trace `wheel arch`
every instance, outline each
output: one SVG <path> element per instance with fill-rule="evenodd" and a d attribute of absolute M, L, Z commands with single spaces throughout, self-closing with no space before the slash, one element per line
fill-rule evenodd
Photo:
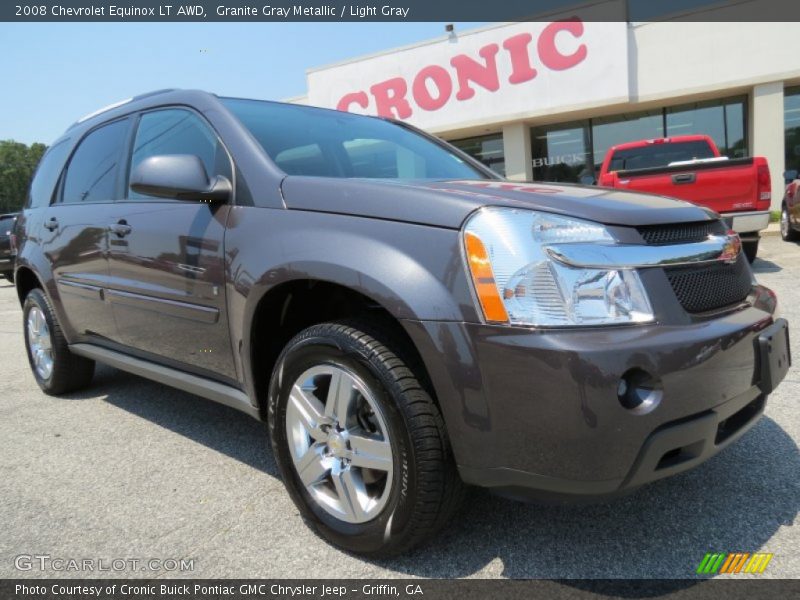
<path fill-rule="evenodd" d="M 420 353 L 396 312 L 388 307 L 383 302 L 339 282 L 309 277 L 300 277 L 284 281 L 266 290 L 254 304 L 248 327 L 243 331 L 243 367 L 250 378 L 254 397 L 257 401 L 260 414 L 265 418 L 269 383 L 274 366 L 281 351 L 289 340 L 302 330 L 318 323 L 348 319 L 358 319 L 370 325 L 372 334 L 392 338 L 381 340 L 393 347 L 415 372 L 436 403 L 436 396 L 428 373 Z"/>

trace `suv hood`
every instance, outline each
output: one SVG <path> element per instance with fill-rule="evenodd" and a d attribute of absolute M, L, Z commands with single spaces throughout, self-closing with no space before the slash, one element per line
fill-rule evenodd
<path fill-rule="evenodd" d="M 363 179 L 334 179 L 321 177 L 287 176 L 280 186 L 288 209 L 316 211 L 392 220 L 458 229 L 470 213 L 483 206 L 502 206 L 524 209 L 533 209 L 565 215 L 610 225 L 636 226 L 704 221 L 717 218 L 712 211 L 689 203 L 664 197 L 595 187 L 566 184 L 522 183 L 494 180 L 432 181 L 410 181 Z"/>

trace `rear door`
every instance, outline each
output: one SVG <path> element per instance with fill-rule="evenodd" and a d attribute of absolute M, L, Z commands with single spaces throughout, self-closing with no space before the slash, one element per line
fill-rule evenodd
<path fill-rule="evenodd" d="M 225 297 L 225 267 L 224 234 L 230 206 L 150 197 L 134 192 L 126 185 L 125 199 L 115 205 L 114 224 L 109 236 L 111 282 L 109 294 L 122 343 L 137 353 L 175 367 L 232 380 L 235 376 L 231 351 Z M 200 157 L 209 176 L 222 175 L 232 180 L 232 164 L 229 155 L 214 131 L 200 115 L 186 108 L 164 108 L 143 113 L 139 119 L 133 139 L 127 177 L 143 159 L 158 155 L 190 154 Z"/>
<path fill-rule="evenodd" d="M 89 340 L 93 338 L 116 340 L 116 329 L 111 308 L 105 299 L 105 288 L 109 278 L 108 251 L 108 227 L 115 213 L 114 202 L 120 197 L 123 172 L 121 165 L 131 119 L 121 119 L 93 129 L 81 140 L 70 158 L 64 171 L 53 203 L 44 209 L 39 230 L 43 252 L 51 262 L 55 283 L 68 325 L 79 337 Z"/>

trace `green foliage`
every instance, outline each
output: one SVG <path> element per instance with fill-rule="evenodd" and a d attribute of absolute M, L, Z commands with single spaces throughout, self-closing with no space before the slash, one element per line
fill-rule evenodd
<path fill-rule="evenodd" d="M 47 146 L 40 143 L 34 143 L 29 146 L 12 140 L 0 140 L 0 213 L 16 212 L 20 210 L 25 202 L 33 173 Z"/>

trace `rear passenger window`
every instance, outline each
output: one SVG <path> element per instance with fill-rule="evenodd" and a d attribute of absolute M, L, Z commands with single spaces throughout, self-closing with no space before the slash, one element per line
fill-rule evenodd
<path fill-rule="evenodd" d="M 88 134 L 80 143 L 69 162 L 64 180 L 62 202 L 68 203 L 108 202 L 117 199 L 117 179 L 122 152 L 128 128 L 128 120 L 121 120 L 101 127 Z"/>
<path fill-rule="evenodd" d="M 139 122 L 130 165 L 129 173 L 132 173 L 141 162 L 148 157 L 160 155 L 196 155 L 202 160 L 209 179 L 220 174 L 232 180 L 230 160 L 226 151 L 211 128 L 195 113 L 181 109 L 164 109 L 143 114 Z M 137 193 L 128 188 L 127 193 L 129 199 L 145 199 L 156 198 Z"/>

